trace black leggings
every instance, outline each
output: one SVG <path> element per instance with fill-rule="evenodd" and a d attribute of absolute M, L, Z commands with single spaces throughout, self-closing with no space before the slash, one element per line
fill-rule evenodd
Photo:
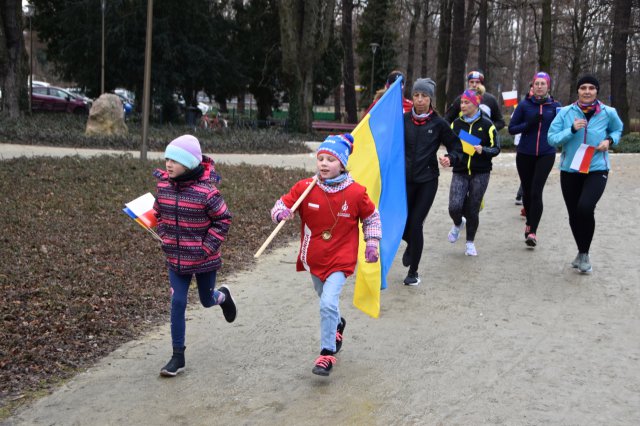
<path fill-rule="evenodd" d="M 537 156 L 518 153 L 516 157 L 516 164 L 522 187 L 523 193 L 523 204 L 526 212 L 527 224 L 530 227 L 529 232 L 536 233 L 543 211 L 543 192 L 545 184 L 555 161 L 555 155 Z"/>
<path fill-rule="evenodd" d="M 595 227 L 595 208 L 605 189 L 608 178 L 608 171 L 604 171 L 592 172 L 587 174 L 566 172 L 562 171 L 560 178 L 561 188 L 563 196 L 568 212 L 570 225 L 579 253 L 588 253 L 593 238 Z"/>
<path fill-rule="evenodd" d="M 424 243 L 423 230 L 423 224 L 434 201 L 438 186 L 438 179 L 434 179 L 424 183 L 407 183 L 406 187 L 407 195 L 408 213 L 402 240 L 407 241 L 410 258 L 409 272 L 417 272 L 422 253 Z"/>

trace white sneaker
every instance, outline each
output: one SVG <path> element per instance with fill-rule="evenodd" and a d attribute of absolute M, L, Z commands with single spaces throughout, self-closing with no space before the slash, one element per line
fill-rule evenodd
<path fill-rule="evenodd" d="M 468 241 L 467 240 L 466 245 L 465 255 L 470 256 L 477 256 L 477 252 L 473 241 Z"/>
<path fill-rule="evenodd" d="M 463 217 L 462 216 L 462 221 L 459 227 L 454 224 L 448 234 L 448 239 L 450 243 L 455 243 L 459 238 L 460 233 L 463 228 L 464 228 L 466 221 L 467 220 Z"/>

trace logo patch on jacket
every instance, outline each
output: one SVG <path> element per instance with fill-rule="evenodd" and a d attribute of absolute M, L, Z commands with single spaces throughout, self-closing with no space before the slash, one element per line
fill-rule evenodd
<path fill-rule="evenodd" d="M 315 210 L 319 210 L 319 204 L 311 203 L 309 201 L 308 206 L 308 207 Z"/>
<path fill-rule="evenodd" d="M 350 215 L 348 212 L 349 207 L 347 202 L 345 200 L 341 208 L 341 212 L 338 213 L 337 216 L 344 217 L 350 217 Z"/>

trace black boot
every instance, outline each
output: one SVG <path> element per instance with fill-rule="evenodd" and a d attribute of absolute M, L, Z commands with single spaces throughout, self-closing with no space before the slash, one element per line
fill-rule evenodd
<path fill-rule="evenodd" d="M 185 359 L 184 354 L 186 347 L 178 348 L 180 347 L 173 347 L 173 354 L 170 360 L 162 369 L 160 373 L 161 376 L 172 377 L 183 371 L 185 366 Z"/>

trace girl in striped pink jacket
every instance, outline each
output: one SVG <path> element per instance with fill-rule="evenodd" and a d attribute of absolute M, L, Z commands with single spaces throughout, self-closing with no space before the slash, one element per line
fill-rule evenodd
<path fill-rule="evenodd" d="M 162 248 L 165 253 L 171 288 L 171 335 L 174 355 L 161 371 L 162 376 L 175 376 L 185 368 L 185 332 L 186 328 L 185 315 L 189 285 L 195 273 L 200 300 L 204 307 L 219 305 L 227 322 L 234 322 L 238 310 L 227 286 L 221 286 L 219 290 L 215 289 L 217 271 L 222 265 L 220 248 L 228 233 L 232 217 L 222 196 L 215 185 L 220 180 L 214 169 L 214 160 L 202 155 L 199 141 L 192 135 L 183 135 L 172 141 L 165 150 L 166 170 L 157 169 L 153 175 L 158 179 L 156 203 L 154 207 L 158 221 L 157 231 L 162 239 Z"/>

